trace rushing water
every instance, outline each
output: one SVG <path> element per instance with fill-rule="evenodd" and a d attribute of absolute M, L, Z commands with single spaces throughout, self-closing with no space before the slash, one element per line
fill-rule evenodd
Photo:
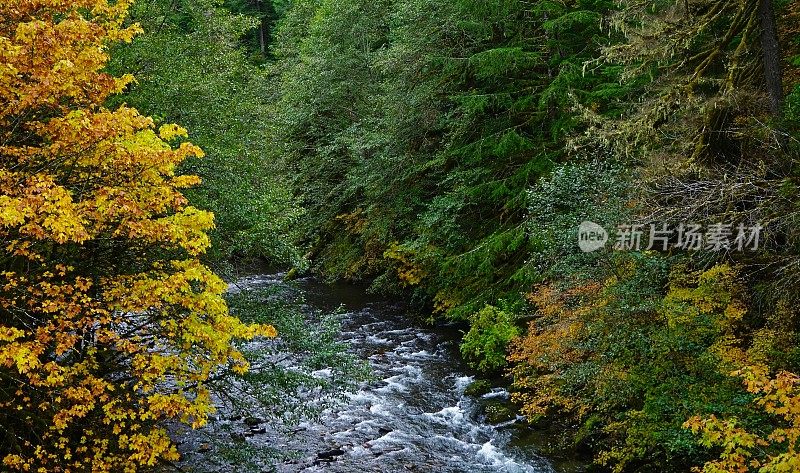
<path fill-rule="evenodd" d="M 519 418 L 496 426 L 484 423 L 480 406 L 490 398 L 508 397 L 507 391 L 496 388 L 481 399 L 464 396 L 464 389 L 473 379 L 457 354 L 457 329 L 445 327 L 429 328 L 417 323 L 398 307 L 371 299 L 361 289 L 348 285 L 326 286 L 309 279 L 298 282 L 310 306 L 325 310 L 342 305 L 345 309 L 341 335 L 358 355 L 370 363 L 375 380 L 365 383 L 342 404 L 325 411 L 318 420 L 304 422 L 287 433 L 263 432 L 247 437 L 249 443 L 299 453 L 295 458 L 277 464 L 277 472 L 394 472 L 411 471 L 443 473 L 448 472 L 531 472 L 535 473 L 575 471 L 572 467 L 563 464 L 556 468 L 530 445 L 514 446 L 527 443 L 523 438 L 527 429 L 518 427 Z M 252 286 L 281 283 L 276 274 L 247 278 L 241 284 Z"/>

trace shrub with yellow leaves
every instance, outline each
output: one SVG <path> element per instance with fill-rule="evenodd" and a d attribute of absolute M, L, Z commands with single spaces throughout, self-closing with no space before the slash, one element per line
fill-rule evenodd
<path fill-rule="evenodd" d="M 112 111 L 103 106 L 109 96 L 122 91 L 134 78 L 115 77 L 103 72 L 112 43 L 132 40 L 139 27 L 123 25 L 131 0 L 8 0 L 0 3 L 0 238 L 3 248 L 0 258 L 0 461 L 3 470 L 129 472 L 179 456 L 161 423 L 171 418 L 197 427 L 204 424 L 213 406 L 206 382 L 211 375 L 225 369 L 245 371 L 248 363 L 232 345 L 233 340 L 276 335 L 272 326 L 247 325 L 230 315 L 222 295 L 227 285 L 196 259 L 210 245 L 206 232 L 213 227 L 213 214 L 191 207 L 180 191 L 199 182 L 197 177 L 177 175 L 176 167 L 188 157 L 202 157 L 202 150 L 183 140 L 187 131 L 173 124 L 156 128 L 153 120 L 124 105 Z"/>
<path fill-rule="evenodd" d="M 527 334 L 512 341 L 508 358 L 512 365 L 515 391 L 512 398 L 522 404 L 522 413 L 532 420 L 542 417 L 554 409 L 565 415 L 570 415 L 580 420 L 587 414 L 589 406 L 563 390 L 564 367 L 579 363 L 591 355 L 578 348 L 580 340 L 586 337 L 586 322 L 602 305 L 601 291 L 604 287 L 595 281 L 571 289 L 561 290 L 551 285 L 542 285 L 526 296 L 536 309 L 539 317 L 529 323 Z"/>
<path fill-rule="evenodd" d="M 682 425 L 690 415 L 717 412 L 727 417 L 738 416 L 752 422 L 750 410 L 741 405 L 742 389 L 727 373 L 742 367 L 748 358 L 746 334 L 749 329 L 746 284 L 737 265 L 720 264 L 705 268 L 694 268 L 681 259 L 661 260 L 653 256 L 623 255 L 614 261 L 614 274 L 601 280 L 577 279 L 570 284 L 554 282 L 537 287 L 528 297 L 535 310 L 526 334 L 512 342 L 509 358 L 514 384 L 513 398 L 522 404 L 522 413 L 533 422 L 544 423 L 555 421 L 573 426 L 571 442 L 597 452 L 594 462 L 613 472 L 634 471 L 644 463 L 651 471 L 681 471 L 707 457 L 707 451 L 695 445 L 693 437 Z M 663 450 L 681 452 L 670 457 L 659 456 Z"/>
<path fill-rule="evenodd" d="M 414 259 L 414 254 L 408 250 L 402 247 L 397 242 L 393 242 L 383 255 L 385 259 L 396 262 L 397 268 L 396 267 L 397 276 L 403 286 L 414 286 L 419 284 L 426 275 L 425 271 Z"/>
<path fill-rule="evenodd" d="M 736 418 L 720 419 L 713 415 L 706 418 L 695 416 L 686 421 L 684 426 L 700 436 L 700 443 L 707 447 L 721 447 L 722 451 L 718 459 L 706 463 L 701 467 L 695 467 L 693 471 L 705 473 L 743 473 L 748 472 L 771 473 L 800 471 L 800 453 L 798 446 L 800 435 L 800 376 L 784 371 L 780 372 L 773 378 L 769 377 L 768 369 L 762 365 L 752 365 L 731 374 L 741 377 L 748 392 L 756 396 L 755 403 L 765 412 L 774 417 L 775 423 L 771 432 L 764 436 L 749 431 L 741 427 Z"/>

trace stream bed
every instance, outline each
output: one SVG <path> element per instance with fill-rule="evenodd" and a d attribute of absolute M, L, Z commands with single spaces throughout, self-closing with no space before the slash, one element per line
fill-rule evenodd
<path fill-rule="evenodd" d="M 289 429 L 259 428 L 244 439 L 250 447 L 264 447 L 293 454 L 262 471 L 293 472 L 486 472 L 569 473 L 580 471 L 580 464 L 567 459 L 549 460 L 539 453 L 534 440 L 540 437 L 516 417 L 492 426 L 486 422 L 483 405 L 509 397 L 507 391 L 497 387 L 480 397 L 466 396 L 463 391 L 474 379 L 458 354 L 458 329 L 446 326 L 431 327 L 418 323 L 398 306 L 371 297 L 361 288 L 347 284 L 327 285 L 310 278 L 295 282 L 295 290 L 302 291 L 309 309 L 328 311 L 339 307 L 343 308 L 341 337 L 360 358 L 369 361 L 373 379 L 363 383 L 340 404 L 324 410 L 318 418 L 304 421 Z M 198 439 L 182 438 L 183 465 L 207 464 L 209 452 Z M 283 284 L 281 274 L 246 277 L 237 283 L 238 287 Z M 207 434 L 230 432 L 230 423 L 242 422 L 239 418 L 227 419 L 222 415 L 204 429 Z M 229 464 L 211 471 L 241 471 Z"/>

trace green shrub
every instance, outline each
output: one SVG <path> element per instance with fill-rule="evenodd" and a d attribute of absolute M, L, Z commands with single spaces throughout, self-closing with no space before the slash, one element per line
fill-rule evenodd
<path fill-rule="evenodd" d="M 493 306 L 488 305 L 470 317 L 471 328 L 466 334 L 460 347 L 461 353 L 471 365 L 483 371 L 496 370 L 506 365 L 506 347 L 510 340 L 520 335 L 520 331 L 515 324 L 512 315 Z"/>

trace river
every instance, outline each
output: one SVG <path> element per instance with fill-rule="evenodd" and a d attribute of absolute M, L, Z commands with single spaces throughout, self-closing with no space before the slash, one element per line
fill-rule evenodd
<path fill-rule="evenodd" d="M 363 383 L 340 404 L 327 409 L 315 420 L 307 420 L 287 430 L 262 429 L 247 438 L 247 444 L 294 452 L 292 458 L 280 462 L 274 467 L 277 472 L 471 472 L 570 473 L 580 471 L 580 464 L 567 459 L 549 460 L 539 453 L 536 444 L 542 445 L 542 436 L 524 425 L 520 417 L 495 425 L 485 422 L 482 405 L 508 397 L 508 391 L 496 387 L 482 397 L 466 396 L 463 391 L 475 379 L 457 354 L 458 329 L 449 326 L 427 327 L 405 314 L 401 306 L 370 297 L 362 288 L 346 284 L 326 285 L 309 278 L 296 281 L 294 288 L 304 293 L 309 309 L 329 310 L 344 306 L 341 337 L 359 357 L 369 362 L 374 379 Z M 280 273 L 248 277 L 239 281 L 236 287 L 283 284 Z M 190 439 L 181 443 L 186 465 L 203 463 L 203 449 Z M 213 471 L 238 471 L 235 466 Z M 210 430 L 228 431 L 212 424 Z"/>

